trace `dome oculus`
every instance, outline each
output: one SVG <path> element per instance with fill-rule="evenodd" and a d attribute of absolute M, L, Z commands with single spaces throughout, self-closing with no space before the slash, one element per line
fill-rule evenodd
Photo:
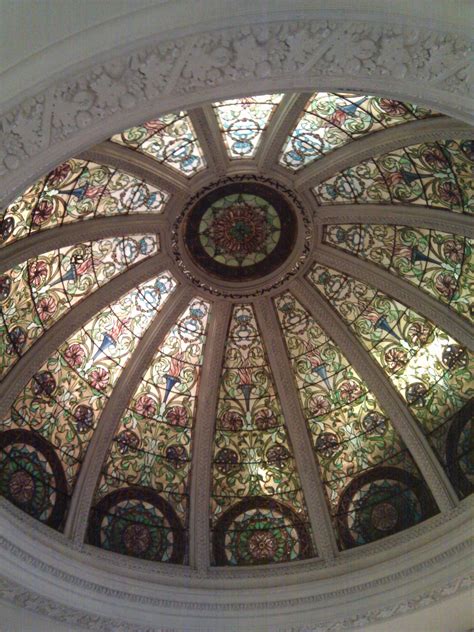
<path fill-rule="evenodd" d="M 186 244 L 194 260 L 205 271 L 227 280 L 255 279 L 270 273 L 284 262 L 292 250 L 296 234 L 296 222 L 294 214 L 284 197 L 269 187 L 256 183 L 233 183 L 213 190 L 199 199 L 189 214 L 185 230 L 185 238 Z"/>

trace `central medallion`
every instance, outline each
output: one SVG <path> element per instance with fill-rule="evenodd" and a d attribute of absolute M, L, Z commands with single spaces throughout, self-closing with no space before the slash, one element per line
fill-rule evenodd
<path fill-rule="evenodd" d="M 296 221 L 295 216 L 287 200 L 277 191 L 263 184 L 239 182 L 219 187 L 208 192 L 196 202 L 188 215 L 185 232 L 186 245 L 193 259 L 204 271 L 222 279 L 232 281 L 256 279 L 271 273 L 283 263 L 292 251 L 296 235 Z"/>

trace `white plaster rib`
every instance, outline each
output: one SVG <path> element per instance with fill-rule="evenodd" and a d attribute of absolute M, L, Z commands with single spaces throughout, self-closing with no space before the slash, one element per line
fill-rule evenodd
<path fill-rule="evenodd" d="M 182 286 L 176 288 L 164 307 L 157 315 L 149 327 L 123 370 L 98 422 L 87 450 L 73 493 L 64 532 L 66 536 L 78 543 L 83 542 L 86 534 L 90 509 L 105 459 L 124 411 L 163 339 L 192 299 L 194 292 L 190 289 Z"/>
<path fill-rule="evenodd" d="M 75 306 L 39 338 L 11 369 L 0 384 L 0 418 L 8 414 L 10 407 L 19 393 L 34 373 L 39 370 L 42 365 L 64 340 L 78 329 L 100 310 L 106 307 L 115 300 L 141 283 L 166 270 L 169 263 L 164 254 L 161 253 L 140 263 L 114 278 Z"/>
<path fill-rule="evenodd" d="M 259 323 L 275 384 L 292 447 L 297 469 L 305 499 L 314 539 L 319 557 L 328 560 L 333 559 L 337 552 L 337 545 L 335 539 L 334 532 L 318 468 L 308 432 L 305 418 L 302 412 L 291 366 L 276 314 L 271 299 L 265 298 L 255 302 L 256 317 Z"/>
<path fill-rule="evenodd" d="M 433 452 L 421 430 L 405 404 L 381 369 L 330 305 L 306 280 L 298 279 L 291 288 L 294 295 L 311 314 L 341 350 L 355 370 L 366 383 L 400 435 L 417 464 L 441 511 L 449 511 L 458 503 L 457 496 L 445 472 Z"/>
<path fill-rule="evenodd" d="M 305 93 L 285 94 L 277 108 L 264 134 L 261 145 L 258 149 L 255 159 L 260 169 L 264 170 L 267 172 L 277 166 L 281 152 L 286 140 L 293 129 L 306 104 L 312 93 Z"/>
<path fill-rule="evenodd" d="M 172 193 L 187 192 L 189 184 L 189 180 L 186 176 L 171 168 L 138 151 L 111 141 L 104 141 L 80 153 L 77 158 L 96 162 L 120 169 L 146 181 L 147 183 L 166 190 Z"/>
<path fill-rule="evenodd" d="M 73 223 L 48 230 L 40 231 L 26 238 L 16 241 L 0 250 L 0 274 L 14 266 L 30 258 L 48 251 L 76 244 L 82 242 L 141 233 L 158 233 L 166 227 L 166 222 L 162 215 L 129 215 L 122 217 L 110 217 L 93 219 L 78 223 Z"/>
<path fill-rule="evenodd" d="M 201 147 L 209 168 L 214 171 L 216 178 L 225 174 L 230 162 L 213 108 L 210 104 L 201 108 L 189 111 L 189 115 L 192 123 L 199 143 Z"/>
<path fill-rule="evenodd" d="M 349 224 L 354 223 L 395 225 L 404 226 L 410 226 L 437 230 L 470 238 L 474 238 L 474 218 L 470 215 L 418 205 L 378 204 L 346 204 L 318 206 L 313 195 L 310 206 L 314 212 L 314 220 L 318 225 L 333 224 Z"/>
<path fill-rule="evenodd" d="M 417 287 L 405 280 L 370 262 L 365 261 L 350 254 L 339 250 L 328 245 L 320 244 L 315 253 L 315 261 L 336 269 L 346 274 L 356 277 L 390 296 L 431 320 L 435 325 L 444 330 L 464 346 L 474 350 L 474 330 L 467 320 L 460 316 L 452 309 Z"/>
<path fill-rule="evenodd" d="M 212 465 L 212 451 L 220 380 L 222 372 L 225 346 L 232 305 L 228 302 L 222 301 L 214 304 L 211 309 L 211 320 L 205 348 L 204 359 L 200 379 L 199 394 L 193 438 L 193 451 L 191 473 L 190 515 L 189 525 L 190 547 L 190 566 L 200 572 L 204 572 L 208 569 L 210 562 L 210 504 Z"/>

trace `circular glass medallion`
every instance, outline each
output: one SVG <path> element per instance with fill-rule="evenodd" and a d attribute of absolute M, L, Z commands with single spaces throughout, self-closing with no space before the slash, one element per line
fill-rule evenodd
<path fill-rule="evenodd" d="M 234 183 L 215 189 L 201 197 L 192 209 L 188 217 L 185 232 L 186 244 L 194 260 L 203 270 L 222 279 L 232 281 L 254 279 L 265 276 L 281 265 L 291 253 L 296 238 L 296 218 L 285 198 L 272 188 L 256 183 Z"/>

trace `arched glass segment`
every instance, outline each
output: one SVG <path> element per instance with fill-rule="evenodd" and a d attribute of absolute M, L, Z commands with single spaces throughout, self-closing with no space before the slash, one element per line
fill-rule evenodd
<path fill-rule="evenodd" d="M 159 250 L 159 240 L 155 234 L 138 234 L 81 243 L 44 253 L 28 260 L 5 272 L 0 278 L 0 375 L 2 379 L 23 354 L 53 325 L 64 316 L 79 302 L 89 296 L 113 278 L 140 262 L 156 254 Z"/>
<path fill-rule="evenodd" d="M 460 213 L 474 213 L 474 202 L 472 172 L 474 165 L 473 140 L 448 140 L 408 146 L 375 157 L 348 168 L 313 188 L 313 190 L 319 205 L 336 204 L 383 203 L 422 205 Z"/>
<path fill-rule="evenodd" d="M 210 304 L 199 298 L 194 298 L 160 345 L 152 362 L 143 377 L 119 424 L 108 456 L 104 465 L 91 516 L 90 540 L 95 544 L 124 554 L 160 561 L 181 563 L 187 560 L 188 536 L 189 488 L 192 452 L 192 436 L 198 392 L 199 378 L 206 338 Z M 140 537 L 149 544 L 141 550 L 140 545 L 125 536 L 126 526 L 136 524 L 136 530 L 144 533 Z M 123 536 L 120 541 L 111 536 L 118 530 Z M 126 497 L 126 510 L 121 506 Z M 111 504 L 105 498 L 112 498 Z"/>
<path fill-rule="evenodd" d="M 279 161 L 281 165 L 293 171 L 297 171 L 350 142 L 372 133 L 408 122 L 426 118 L 436 115 L 429 109 L 381 97 L 356 95 L 347 93 L 341 94 L 318 92 L 313 95 L 306 105 L 296 125 L 287 140 Z"/>
<path fill-rule="evenodd" d="M 472 310 L 471 299 L 474 280 L 474 241 L 469 238 L 436 230 L 395 225 L 363 224 L 338 224 L 324 227 L 323 242 L 377 265 L 404 279 L 449 306 L 472 323 L 474 314 Z"/>
<path fill-rule="evenodd" d="M 178 112 L 145 122 L 143 125 L 130 128 L 119 134 L 115 135 L 110 139 L 114 142 L 140 152 L 153 159 L 188 177 L 192 176 L 206 167 L 206 162 L 190 119 L 186 112 Z"/>
<path fill-rule="evenodd" d="M 228 154 L 231 159 L 250 158 L 254 157 L 262 139 L 262 135 L 266 129 L 277 106 L 281 101 L 283 94 L 255 96 L 216 102 L 213 106 Z"/>
<path fill-rule="evenodd" d="M 144 213 L 162 214 L 170 196 L 167 192 L 120 170 L 103 165 L 76 159 L 71 159 L 58 166 L 46 176 L 36 182 L 6 208 L 0 216 L 0 247 L 6 245 L 40 231 L 70 223 L 94 218 Z"/>
<path fill-rule="evenodd" d="M 433 434 L 469 401 L 474 395 L 474 359 L 472 353 L 460 345 L 452 337 L 415 311 L 360 280 L 317 263 L 307 275 L 310 281 L 340 315 L 363 345 L 380 366 L 403 398 L 430 442 L 434 442 Z"/>
<path fill-rule="evenodd" d="M 311 530 L 299 477 L 278 395 L 275 388 L 263 341 L 251 305 L 239 304 L 234 307 L 228 333 L 219 392 L 213 450 L 211 506 L 211 527 L 214 565 L 246 565 L 288 561 L 312 556 Z"/>
<path fill-rule="evenodd" d="M 421 485 L 422 478 L 409 452 L 387 416 L 380 407 L 374 395 L 320 325 L 290 293 L 286 292 L 274 300 L 293 370 L 303 412 L 319 467 L 333 521 L 336 528 L 340 549 L 370 542 L 412 525 L 430 516 L 435 509 L 429 491 Z M 364 501 L 360 507 L 353 498 L 349 503 L 347 493 L 363 479 L 367 488 L 382 486 L 381 500 L 376 493 L 372 498 L 373 507 L 370 512 Z M 412 485 L 404 487 L 399 483 L 405 477 L 416 482 L 416 494 Z M 347 524 L 352 524 L 353 542 L 346 536 Z M 424 503 L 431 508 L 427 514 L 420 510 Z M 389 471 L 398 478 L 384 480 Z M 407 510 L 406 515 L 398 515 L 403 507 Z M 423 497 L 415 500 L 419 489 Z"/>
<path fill-rule="evenodd" d="M 49 445 L 63 466 L 66 487 L 61 493 L 71 496 L 80 467 L 93 433 L 123 369 L 152 320 L 164 305 L 175 285 L 174 279 L 168 273 L 164 273 L 138 286 L 98 313 L 72 335 L 50 356 L 17 397 L 8 416 L 0 421 L 0 438 L 5 431 L 13 429 L 29 430 Z M 20 505 L 22 491 L 18 490 Z"/>

